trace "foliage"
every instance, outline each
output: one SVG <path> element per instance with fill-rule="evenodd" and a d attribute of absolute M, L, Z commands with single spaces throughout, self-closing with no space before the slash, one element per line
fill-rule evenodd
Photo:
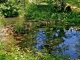
<path fill-rule="evenodd" d="M 51 21 L 51 20 L 55 22 L 55 24 L 53 25 L 60 26 L 65 26 L 70 25 L 74 23 L 75 25 L 79 25 L 80 20 L 78 19 L 80 19 L 79 16 L 80 15 L 78 11 L 71 10 L 73 11 L 69 13 L 67 12 L 59 12 L 60 8 L 56 7 L 58 8 L 56 11 L 54 7 L 53 9 L 53 5 L 49 6 L 51 5 L 35 5 L 33 2 L 32 4 L 28 4 L 27 8 L 26 6 L 26 12 L 25 10 L 26 14 L 25 12 L 25 19 L 27 20 L 31 20 L 31 19 L 35 20 L 33 19 L 38 20 L 44 20 Z M 62 23 L 63 23 L 63 24 L 62 25 Z"/>
<path fill-rule="evenodd" d="M 25 16 L 24 14 L 25 18 L 30 18 L 31 17 L 32 19 L 32 15 L 35 10 L 36 12 L 36 8 L 37 8 L 34 3 L 30 4 L 31 3 L 27 4 L 27 8 L 25 10 Z"/>
<path fill-rule="evenodd" d="M 20 17 L 19 16 L 19 20 L 15 21 L 15 26 L 13 30 L 15 31 L 13 32 L 17 32 L 20 33 L 25 29 L 23 25 L 24 21 L 24 18 Z"/>
<path fill-rule="evenodd" d="M 50 13 L 52 12 L 48 12 L 51 10 L 48 8 L 50 6 L 43 6 L 45 5 L 39 6 L 41 5 L 35 5 L 33 2 L 32 4 L 28 4 L 25 11 L 26 13 L 25 14 L 25 18 L 28 19 L 29 18 L 30 20 L 30 18 L 38 20 L 42 20 L 47 19 L 47 21 L 49 16 L 50 18 Z"/>
<path fill-rule="evenodd" d="M 80 21 L 79 18 L 80 20 L 79 15 L 80 14 L 76 11 L 74 11 L 70 13 L 54 13 L 56 14 L 53 13 L 51 17 L 53 20 L 54 18 L 54 20 L 56 23 L 56 25 L 61 26 L 62 26 L 65 25 L 63 26 L 70 25 L 73 23 L 75 24 L 73 25 L 78 25 Z M 63 23 L 63 24 L 62 25 L 62 23 Z"/>
<path fill-rule="evenodd" d="M 5 19 L 4 21 L 4 17 L 1 13 L 0 11 L 0 26 L 6 24 Z"/>
<path fill-rule="evenodd" d="M 50 13 L 48 12 L 49 13 L 44 12 L 40 12 L 36 11 L 37 12 L 34 12 L 32 17 L 36 19 L 37 20 L 46 20 L 44 19 L 48 20 L 49 18 Z"/>
<path fill-rule="evenodd" d="M 18 10 L 19 9 L 15 3 L 10 1 L 7 2 L 2 4 L 1 3 L 0 7 L 2 14 L 6 17 L 15 17 L 19 15 Z"/>
<path fill-rule="evenodd" d="M 0 3 L 4 3 L 8 1 L 6 0 L 0 0 Z"/>
<path fill-rule="evenodd" d="M 31 52 L 33 52 L 27 49 L 28 52 L 26 53 L 23 50 L 20 50 L 20 47 L 17 46 L 15 46 L 15 44 L 12 44 L 12 42 L 9 41 L 9 42 L 3 42 L 3 41 L 0 41 L 0 60 L 58 60 L 58 59 L 61 60 L 61 59 L 64 59 L 64 57 L 61 56 L 57 56 L 57 55 L 54 56 L 46 53 L 43 54 L 39 52 L 36 52 L 35 54 Z M 13 41 L 14 42 L 14 41 Z M 8 47 L 8 48 L 7 48 Z"/>
<path fill-rule="evenodd" d="M 23 52 L 21 52 L 19 47 L 15 46 L 12 46 L 10 43 L 10 45 L 6 43 L 6 44 L 5 46 L 5 43 L 0 41 L 0 49 L 1 47 L 0 52 L 0 60 L 26 60 L 26 59 L 30 60 L 34 59 L 32 60 L 36 60 L 36 58 L 32 58 L 34 57 L 30 54 L 27 54 Z M 6 45 L 8 46 L 10 48 L 6 48 Z M 32 56 L 32 57 L 31 58 L 31 56 Z"/>
<path fill-rule="evenodd" d="M 50 41 L 52 38 L 51 39 L 52 35 L 51 34 L 53 33 L 53 29 L 53 25 L 58 26 L 60 28 L 64 26 L 71 25 L 73 22 L 75 25 L 79 25 L 80 21 L 79 12 L 75 11 L 73 11 L 70 13 L 61 12 L 59 13 L 60 12 L 55 12 L 55 11 L 59 11 L 60 9 L 61 8 L 57 7 L 58 9 L 56 10 L 54 7 L 53 9 L 52 0 L 49 0 L 52 2 L 48 2 L 48 5 L 35 5 L 33 2 L 32 4 L 28 3 L 27 5 L 24 13 L 25 13 L 25 19 L 26 17 L 28 21 L 28 17 L 30 21 L 30 17 L 31 19 L 40 20 L 49 20 L 49 22 L 48 27 L 52 27 L 52 28 L 49 28 L 49 31 L 46 31 L 49 38 L 48 37 L 49 42 L 48 42 L 50 45 Z M 14 45 L 15 46 L 11 45 L 7 45 L 3 46 L 5 45 L 0 41 L 0 60 L 27 60 L 25 59 L 30 60 L 68 60 L 68 58 L 64 56 L 60 55 L 54 55 L 56 54 L 52 55 L 47 53 L 42 53 L 44 54 L 37 52 L 37 54 L 34 54 L 31 50 L 31 53 L 28 49 L 26 50 L 30 52 L 26 54 L 23 50 L 21 51 L 20 49 L 21 47 L 20 48 Z M 11 17 L 18 16 L 20 11 L 17 5 L 15 4 L 17 3 L 12 2 L 8 1 L 10 2 L 7 2 L 3 4 L 2 3 L 0 8 L 2 12 L 2 14 L 0 14 L 0 25 L 5 24 L 4 18 L 3 15 L 6 17 Z M 38 24 L 34 23 L 32 29 L 34 26 L 34 30 L 33 29 L 30 31 L 28 31 L 29 34 L 24 37 L 26 37 L 25 41 L 21 41 L 21 46 L 22 46 L 26 47 L 27 44 L 28 48 L 32 48 L 31 47 L 32 44 L 34 39 L 33 38 L 34 33 L 35 33 L 34 31 L 36 27 L 38 26 L 36 25 Z M 25 23 L 24 18 L 20 17 L 20 19 L 15 22 L 15 24 L 14 31 L 19 32 L 19 33 L 25 29 L 23 25 L 24 21 Z M 58 38 L 57 40 L 55 39 L 52 44 L 52 45 L 55 44 L 57 45 L 59 40 Z M 23 14 L 22 11 L 21 13 Z M 54 24 L 53 22 L 54 20 Z M 51 22 L 53 23 L 50 23 Z M 33 32 L 33 35 L 32 34 Z M 8 47 L 10 48 L 7 48 Z"/>

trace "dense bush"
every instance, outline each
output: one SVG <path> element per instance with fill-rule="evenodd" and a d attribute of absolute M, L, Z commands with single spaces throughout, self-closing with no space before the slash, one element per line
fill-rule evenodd
<path fill-rule="evenodd" d="M 79 15 L 80 16 L 79 12 L 75 11 L 70 12 L 72 13 L 54 13 L 51 15 L 51 19 L 53 19 L 57 24 L 58 26 L 60 23 L 61 26 L 66 25 L 72 25 L 70 24 L 79 25 L 80 19 Z M 58 24 L 58 22 L 59 22 L 59 23 Z M 63 23 L 63 24 L 62 25 L 62 23 Z M 68 24 L 66 24 L 66 23 L 67 23 Z"/>
<path fill-rule="evenodd" d="M 63 23 L 65 25 L 69 24 L 67 25 L 69 25 L 73 23 L 76 25 L 78 25 L 80 21 L 79 19 L 80 19 L 78 16 L 80 15 L 79 12 L 71 10 L 73 11 L 68 13 L 69 12 L 59 12 L 60 8 L 58 8 L 58 12 L 56 9 L 57 12 L 55 12 L 55 8 L 49 5 L 50 6 L 46 5 L 36 5 L 32 3 L 33 4 L 28 4 L 25 12 L 27 12 L 25 14 L 26 20 L 34 19 L 37 20 L 50 20 L 48 21 L 52 20 L 55 21 L 56 25 L 63 25 L 60 23 Z M 67 24 L 66 24 L 66 23 L 67 23 Z"/>
<path fill-rule="evenodd" d="M 0 3 L 4 3 L 8 1 L 9 0 L 0 0 Z"/>
<path fill-rule="evenodd" d="M 19 15 L 18 10 L 19 9 L 17 5 L 13 2 L 7 1 L 9 2 L 4 3 L 0 5 L 1 7 L 0 8 L 2 12 L 2 14 L 6 17 L 15 17 Z"/>
<path fill-rule="evenodd" d="M 26 9 L 25 13 L 26 11 L 25 16 L 28 20 L 28 17 L 30 20 L 30 18 L 38 20 L 42 20 L 50 18 L 51 14 L 52 14 L 53 10 L 49 5 L 35 5 L 33 2 L 32 4 L 28 4 L 26 8 Z"/>
<path fill-rule="evenodd" d="M 65 5 L 64 1 L 60 0 L 61 1 L 55 1 L 51 0 L 47 1 L 43 0 L 45 1 L 42 0 L 41 1 L 37 1 L 35 2 L 39 2 L 38 4 L 30 3 L 32 4 L 27 4 L 26 10 L 25 17 L 30 19 L 31 17 L 32 19 L 43 20 L 49 20 L 50 19 L 52 14 L 55 13 L 59 12 L 58 13 L 64 12 L 64 10 L 66 3 Z M 39 4 L 39 3 L 47 3 L 45 4 Z M 58 3 L 59 3 L 59 4 L 58 5 Z M 29 17 L 30 17 L 30 18 L 29 18 Z"/>
<path fill-rule="evenodd" d="M 35 12 L 37 8 L 35 4 L 31 3 L 33 4 L 27 4 L 27 6 L 25 10 L 25 16 L 24 14 L 25 18 L 28 18 L 26 19 L 30 18 L 29 19 L 33 17 L 32 16 L 33 12 Z"/>

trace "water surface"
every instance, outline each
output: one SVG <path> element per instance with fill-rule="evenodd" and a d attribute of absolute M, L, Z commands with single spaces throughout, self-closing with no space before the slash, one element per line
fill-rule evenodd
<path fill-rule="evenodd" d="M 70 57 L 70 58 L 74 59 L 79 57 L 80 56 L 79 52 L 80 54 L 80 47 L 79 49 L 80 45 L 80 41 L 79 43 L 80 39 L 80 31 L 69 29 L 69 30 L 65 32 L 65 36 L 64 36 L 61 38 L 65 41 L 57 46 L 59 48 L 61 48 L 62 52 L 63 56 L 64 55 L 68 54 Z"/>

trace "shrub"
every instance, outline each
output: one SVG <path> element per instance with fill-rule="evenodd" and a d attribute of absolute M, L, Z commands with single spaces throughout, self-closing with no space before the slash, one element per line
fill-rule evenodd
<path fill-rule="evenodd" d="M 0 0 L 0 3 L 4 3 L 8 1 L 6 0 Z"/>
<path fill-rule="evenodd" d="M 35 4 L 34 3 L 30 4 L 31 3 L 27 4 L 27 6 L 25 10 L 25 15 L 24 15 L 26 19 L 28 19 L 32 18 L 33 11 L 34 12 L 35 12 L 37 8 Z"/>
<path fill-rule="evenodd" d="M 48 12 L 43 12 L 35 11 L 37 12 L 33 12 L 32 17 L 37 20 L 46 20 L 44 19 L 48 20 L 50 17 L 50 13 Z"/>
<path fill-rule="evenodd" d="M 48 20 L 49 19 L 51 15 L 50 15 L 52 11 L 50 11 L 50 9 L 48 5 L 35 5 L 33 2 L 32 4 L 28 4 L 25 11 L 26 13 L 25 12 L 25 17 L 26 19 L 30 19 L 43 20 Z"/>
<path fill-rule="evenodd" d="M 19 9 L 15 3 L 13 2 L 8 1 L 8 2 L 1 4 L 1 8 L 0 8 L 2 12 L 2 14 L 6 17 L 15 17 L 19 15 L 18 10 Z"/>
<path fill-rule="evenodd" d="M 23 32 L 24 34 L 25 27 L 24 29 L 23 22 L 24 24 L 24 19 L 21 17 L 19 17 L 19 20 L 15 21 L 15 26 L 13 30 L 14 30 L 14 32 L 18 33 L 22 33 Z"/>

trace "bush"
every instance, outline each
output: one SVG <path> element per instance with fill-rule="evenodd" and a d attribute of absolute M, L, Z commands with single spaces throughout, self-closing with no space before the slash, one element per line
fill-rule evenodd
<path fill-rule="evenodd" d="M 0 0 L 0 3 L 4 3 L 8 1 L 6 0 Z"/>
<path fill-rule="evenodd" d="M 24 29 L 23 22 L 24 24 L 24 19 L 21 17 L 19 17 L 19 20 L 15 21 L 15 26 L 13 30 L 15 33 L 22 33 L 23 32 L 24 34 L 25 27 Z"/>
<path fill-rule="evenodd" d="M 25 15 L 24 15 L 26 19 L 30 18 L 28 19 L 32 18 L 33 11 L 34 12 L 35 12 L 37 8 L 35 4 L 33 3 L 31 4 L 27 4 L 27 6 L 25 10 Z"/>
<path fill-rule="evenodd" d="M 46 20 L 47 19 L 48 21 L 48 17 L 49 19 L 51 15 L 49 15 L 53 13 L 52 12 L 50 9 L 49 5 L 35 5 L 33 2 L 32 4 L 28 4 L 25 11 L 26 13 L 25 12 L 25 17 L 26 19 L 30 19 L 31 17 L 31 19 L 42 20 Z"/>
<path fill-rule="evenodd" d="M 19 15 L 18 10 L 19 9 L 15 3 L 13 2 L 9 2 L 11 1 L 7 2 L 2 4 L 0 10 L 1 8 L 2 14 L 6 17 L 15 17 Z"/>
<path fill-rule="evenodd" d="M 46 20 L 44 19 L 48 20 L 50 17 L 50 13 L 49 12 L 45 13 L 47 12 L 41 12 L 37 11 L 32 14 L 32 18 L 36 19 L 37 20 Z"/>

